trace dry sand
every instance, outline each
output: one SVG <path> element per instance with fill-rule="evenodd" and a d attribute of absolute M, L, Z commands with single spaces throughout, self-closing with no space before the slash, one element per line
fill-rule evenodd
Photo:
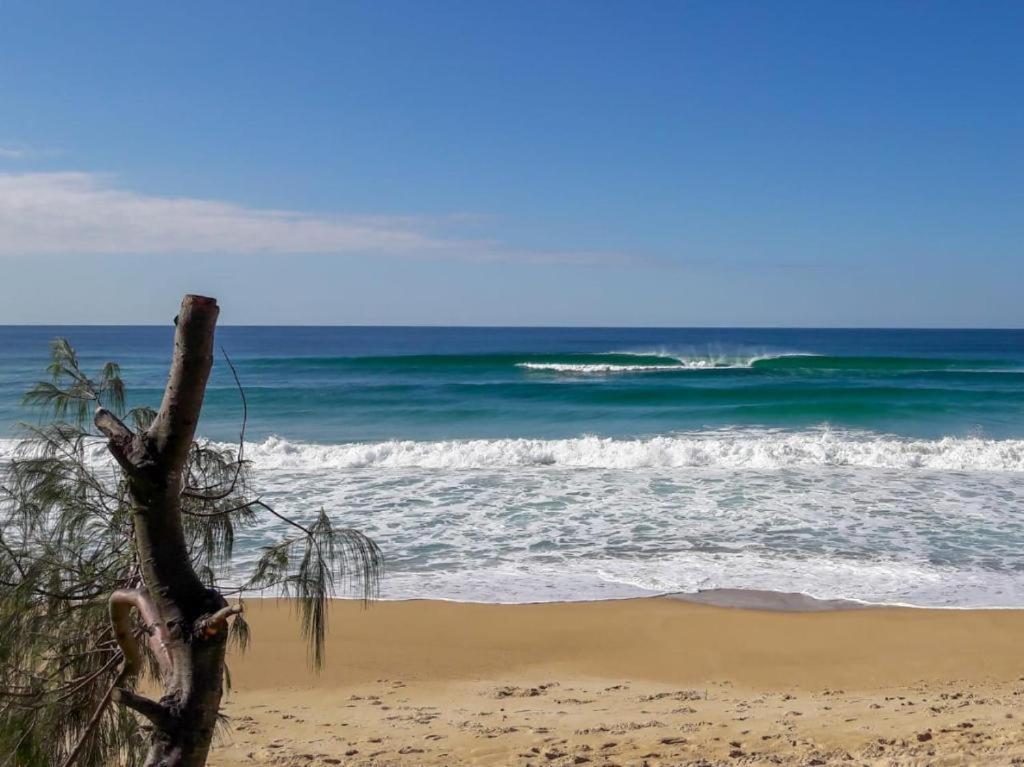
<path fill-rule="evenodd" d="M 255 637 L 247 654 L 229 658 L 234 687 L 225 701 L 229 725 L 212 754 L 210 765 L 467 765 L 896 764 L 1024 764 L 1024 612 L 879 609 L 820 612 L 776 612 L 689 604 L 668 598 L 591 603 L 531 605 L 480 605 L 422 601 L 374 604 L 368 611 L 349 601 L 332 607 L 327 666 L 319 676 L 309 672 L 297 622 L 286 601 L 248 601 L 246 613 Z"/>

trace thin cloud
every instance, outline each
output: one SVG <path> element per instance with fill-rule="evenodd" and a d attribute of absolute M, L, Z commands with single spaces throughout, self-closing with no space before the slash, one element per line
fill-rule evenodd
<path fill-rule="evenodd" d="M 45 149 L 34 147 L 16 142 L 7 142 L 0 145 L 0 160 L 23 160 L 42 157 L 47 157 L 61 154 L 60 150 L 54 149 Z"/>
<path fill-rule="evenodd" d="M 108 176 L 77 172 L 0 174 L 0 256 L 59 254 L 164 254 L 187 253 L 218 254 L 376 254 L 480 260 L 533 260 L 594 263 L 601 254 L 586 253 L 524 252 L 495 241 L 435 235 L 438 223 L 448 227 L 458 223 L 461 214 L 441 219 L 395 216 L 330 216 L 293 211 L 255 208 L 225 201 L 148 195 L 116 186 Z"/>

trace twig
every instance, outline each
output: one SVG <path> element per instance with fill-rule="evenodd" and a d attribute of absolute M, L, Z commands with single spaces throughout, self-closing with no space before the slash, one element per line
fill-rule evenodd
<path fill-rule="evenodd" d="M 237 371 L 225 349 L 222 346 L 221 351 L 231 371 L 240 395 L 243 409 L 243 416 L 239 439 L 239 448 L 234 476 L 228 488 L 218 493 L 212 494 L 207 493 L 213 488 L 191 489 L 187 488 L 182 491 L 182 496 L 199 500 L 213 501 L 225 499 L 235 490 L 244 462 L 244 441 L 248 415 L 247 399 Z"/>
<path fill-rule="evenodd" d="M 184 508 L 181 509 L 182 513 L 193 517 L 208 518 L 216 517 L 225 515 L 240 511 L 260 503 L 260 497 L 251 501 L 247 501 L 229 508 L 207 512 L 194 511 Z"/>
<path fill-rule="evenodd" d="M 111 700 L 114 689 L 119 686 L 127 674 L 127 667 L 123 667 L 111 684 L 101 699 L 85 728 L 77 744 L 62 764 L 62 767 L 71 767 L 79 756 L 87 740 L 97 725 L 101 717 Z"/>

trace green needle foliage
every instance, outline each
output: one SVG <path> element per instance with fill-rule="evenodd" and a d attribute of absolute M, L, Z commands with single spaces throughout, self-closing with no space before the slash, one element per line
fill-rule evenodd
<path fill-rule="evenodd" d="M 146 723 L 127 709 L 109 702 L 112 687 L 126 684 L 119 676 L 124 658 L 112 630 L 107 597 L 116 590 L 143 587 L 134 539 L 133 513 L 123 473 L 106 448 L 107 440 L 92 426 L 91 417 L 97 405 L 109 409 L 141 433 L 156 415 L 151 408 L 125 409 L 126 391 L 118 365 L 109 362 L 95 379 L 83 373 L 74 349 L 64 339 L 53 341 L 48 379 L 30 388 L 23 401 L 40 412 L 39 423 L 22 426 L 25 435 L 15 454 L 0 471 L 0 767 L 63 764 L 77 747 L 76 766 L 141 765 L 147 748 Z M 270 507 L 254 494 L 249 463 L 243 459 L 244 421 L 237 451 L 199 440 L 192 445 L 182 497 L 184 525 L 193 567 L 208 585 L 230 598 L 264 589 L 296 598 L 302 631 L 308 639 L 310 661 L 317 669 L 323 663 L 328 601 L 339 588 L 356 588 L 366 600 L 374 596 L 384 562 L 376 544 L 358 531 L 336 527 L 322 508 L 312 525 L 304 525 Z M 232 563 L 235 535 L 267 513 L 284 522 L 293 534 L 266 548 L 245 578 Z M 250 634 L 242 614 L 231 623 L 230 638 L 242 650 Z M 135 629 L 152 674 L 158 667 L 140 626 Z"/>

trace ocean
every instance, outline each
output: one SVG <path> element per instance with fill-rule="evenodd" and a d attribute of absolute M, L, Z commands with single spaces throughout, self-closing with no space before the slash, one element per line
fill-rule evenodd
<path fill-rule="evenodd" d="M 269 502 L 301 519 L 325 507 L 340 525 L 358 527 L 379 541 L 387 561 L 382 596 L 504 602 L 602 599 L 716 588 L 757 588 L 884 603 L 956 607 L 1024 607 L 1024 330 L 939 330 L 292 327 L 225 327 L 218 330 L 218 341 L 236 365 L 249 401 L 246 456 L 254 461 L 255 485 Z M 44 373 L 50 338 L 69 338 L 89 370 L 108 360 L 120 362 L 132 403 L 159 405 L 173 336 L 171 327 L 0 327 L 0 461 L 14 449 L 17 422 L 35 417 L 20 406 L 21 393 Z M 217 358 L 200 427 L 203 438 L 237 441 L 242 406 L 225 362 Z M 235 541 L 242 563 L 285 532 L 270 518 Z"/>

